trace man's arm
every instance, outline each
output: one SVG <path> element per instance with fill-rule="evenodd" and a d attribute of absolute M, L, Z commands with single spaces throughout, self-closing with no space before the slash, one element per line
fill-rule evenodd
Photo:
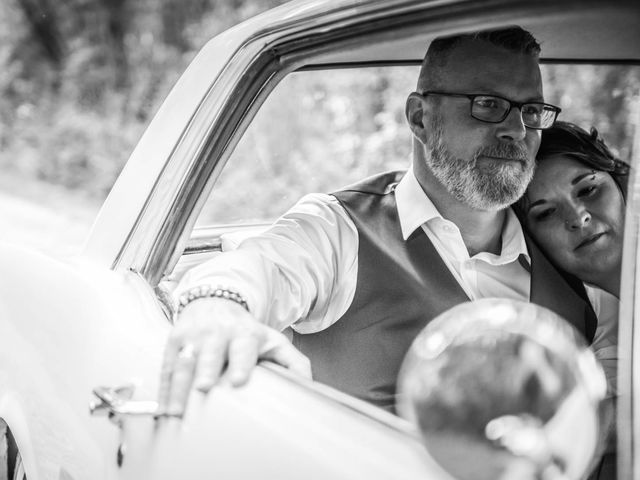
<path fill-rule="evenodd" d="M 330 325 L 346 311 L 353 297 L 357 272 L 357 232 L 350 218 L 334 198 L 326 195 L 312 195 L 304 198 L 264 233 L 242 242 L 237 250 L 223 254 L 187 273 L 177 289 L 178 296 L 202 285 L 213 290 L 221 288 L 234 293 L 231 299 L 197 295 L 190 301 L 184 303 L 166 346 L 159 396 L 160 411 L 175 415 L 182 415 L 192 386 L 206 393 L 224 376 L 234 385 L 244 384 L 259 359 L 270 359 L 303 375 L 310 376 L 309 362 L 279 331 L 291 325 L 303 332 L 319 331 Z"/>

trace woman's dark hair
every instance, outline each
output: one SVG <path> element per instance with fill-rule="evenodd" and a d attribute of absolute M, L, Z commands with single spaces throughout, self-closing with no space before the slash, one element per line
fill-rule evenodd
<path fill-rule="evenodd" d="M 626 200 L 627 183 L 630 165 L 615 156 L 600 137 L 596 129 L 592 127 L 589 133 L 573 123 L 557 121 L 551 128 L 542 131 L 542 138 L 536 159 L 538 164 L 546 160 L 551 156 L 562 155 L 572 158 L 585 165 L 596 170 L 608 172 L 616 183 Z"/>
<path fill-rule="evenodd" d="M 554 156 L 561 155 L 569 157 L 592 169 L 609 173 L 619 188 L 626 201 L 628 177 L 630 168 L 627 163 L 617 158 L 606 145 L 594 127 L 588 132 L 576 125 L 568 122 L 557 121 L 551 128 L 542 131 L 541 143 L 536 158 L 536 163 L 539 164 Z M 527 208 L 528 199 L 526 194 L 514 205 L 516 213 L 523 223 L 526 224 L 525 212 Z"/>

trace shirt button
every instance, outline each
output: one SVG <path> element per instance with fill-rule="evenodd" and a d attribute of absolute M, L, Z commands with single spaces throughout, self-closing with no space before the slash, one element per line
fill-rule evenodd
<path fill-rule="evenodd" d="M 443 228 L 444 231 L 448 233 L 450 233 L 454 232 L 454 228 L 452 226 L 448 225 L 444 225 Z"/>

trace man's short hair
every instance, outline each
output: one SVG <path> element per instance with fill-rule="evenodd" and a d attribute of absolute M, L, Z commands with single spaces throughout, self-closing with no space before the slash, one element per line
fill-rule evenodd
<path fill-rule="evenodd" d="M 540 45 L 531 33 L 517 26 L 511 26 L 503 28 L 436 38 L 430 45 L 423 61 L 418 81 L 418 91 L 423 92 L 437 84 L 442 68 L 446 66 L 451 52 L 460 44 L 467 41 L 483 41 L 502 48 L 514 53 L 538 57 L 541 50 Z"/>

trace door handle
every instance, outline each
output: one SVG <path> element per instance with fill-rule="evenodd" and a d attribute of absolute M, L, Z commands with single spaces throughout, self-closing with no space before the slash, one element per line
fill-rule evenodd
<path fill-rule="evenodd" d="M 154 401 L 149 401 L 131 400 L 136 386 L 128 384 L 116 388 L 102 386 L 94 388 L 93 393 L 97 400 L 91 401 L 89 405 L 90 414 L 94 416 L 105 415 L 116 425 L 121 426 L 125 417 L 134 416 L 157 416 L 158 412 L 158 402 Z"/>

